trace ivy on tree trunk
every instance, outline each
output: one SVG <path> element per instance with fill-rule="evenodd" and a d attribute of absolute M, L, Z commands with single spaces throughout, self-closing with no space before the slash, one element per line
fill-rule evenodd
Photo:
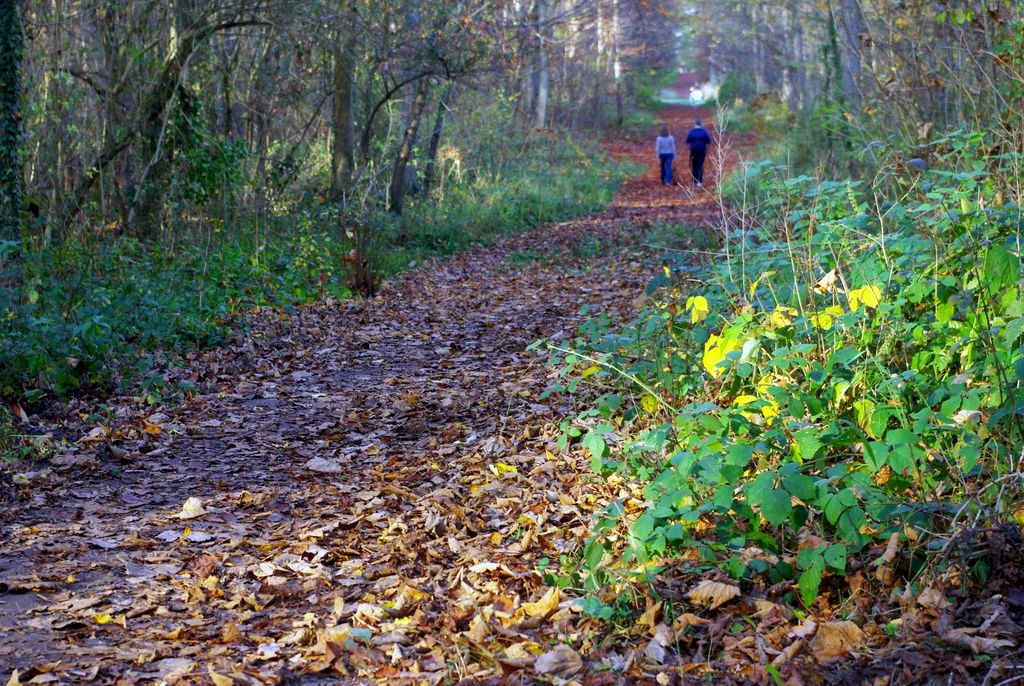
<path fill-rule="evenodd" d="M 0 202 L 0 240 L 18 243 L 21 237 L 21 210 L 23 202 L 21 145 L 22 141 L 20 108 L 21 92 L 21 56 L 24 47 L 17 0 L 0 0 Z"/>

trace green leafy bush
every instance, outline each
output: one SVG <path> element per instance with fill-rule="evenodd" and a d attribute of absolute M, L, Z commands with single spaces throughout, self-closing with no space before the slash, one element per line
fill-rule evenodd
<path fill-rule="evenodd" d="M 622 331 L 613 332 L 606 317 L 588 320 L 574 348 L 554 351 L 564 382 L 550 391 L 571 392 L 585 379 L 606 391 L 591 408 L 563 427 L 563 444 L 577 436 L 593 458 L 593 470 L 607 479 L 642 483 L 643 503 L 618 502 L 609 507 L 584 555 L 594 586 L 604 578 L 602 560 L 609 551 L 640 570 L 651 560 L 693 547 L 740 578 L 766 574 L 770 581 L 796 580 L 804 603 L 812 604 L 827 573 L 843 574 L 849 557 L 896 537 L 917 542 L 907 570 L 912 576 L 961 529 L 1013 517 L 1022 520 L 1019 452 L 1024 440 L 1024 295 L 1021 288 L 1021 207 L 1005 199 L 985 165 L 970 158 L 971 140 L 951 139 L 948 166 L 916 178 L 896 203 L 858 182 L 822 182 L 806 177 L 788 179 L 771 163 L 750 166 L 743 180 L 769 201 L 758 226 L 730 232 L 718 258 L 701 266 L 688 257 L 670 265 L 648 287 L 652 306 Z M 1020 174 L 1020 157 L 1013 154 L 999 161 L 1004 179 Z M 979 560 L 970 571 L 984 579 L 990 570 Z"/>
<path fill-rule="evenodd" d="M 601 209 L 613 196 L 620 179 L 632 170 L 605 160 L 596 144 L 570 139 L 529 139 L 525 133 L 499 135 L 507 120 L 485 118 L 480 122 L 483 148 L 465 154 L 464 167 L 438 186 L 435 196 L 414 198 L 401 218 L 373 205 L 344 209 L 318 198 L 281 204 L 265 216 L 250 220 L 210 217 L 173 232 L 162 242 L 84 233 L 24 253 L 17 287 L 6 288 L 0 298 L 0 397 L 26 396 L 31 402 L 48 395 L 62 397 L 82 387 L 105 389 L 136 384 L 159 391 L 164 379 L 153 370 L 153 352 L 203 350 L 225 343 L 252 307 L 281 307 L 375 291 L 380 281 L 429 255 L 445 255 L 547 222 L 563 220 Z M 227 182 L 225 163 L 241 152 L 222 146 L 204 165 L 193 165 L 180 182 L 193 203 L 209 200 L 203 189 Z"/>

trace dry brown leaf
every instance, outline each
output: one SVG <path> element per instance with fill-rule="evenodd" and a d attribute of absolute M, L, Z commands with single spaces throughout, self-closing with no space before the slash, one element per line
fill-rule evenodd
<path fill-rule="evenodd" d="M 648 627 L 652 628 L 657 624 L 657 620 L 661 617 L 664 603 L 655 601 L 648 604 L 647 608 L 637 621 L 637 624 L 643 627 Z"/>
<path fill-rule="evenodd" d="M 218 673 L 214 668 L 213 664 L 208 664 L 208 673 L 215 686 L 234 686 L 234 680 L 229 676 Z"/>
<path fill-rule="evenodd" d="M 789 607 L 761 599 L 756 599 L 754 603 L 757 610 L 753 615 L 754 618 L 763 618 L 775 609 L 781 618 L 788 620 L 792 619 L 793 613 Z"/>
<path fill-rule="evenodd" d="M 961 648 L 970 650 L 974 654 L 990 653 L 1005 648 L 1011 648 L 1016 646 L 1016 642 L 1005 639 L 995 639 L 971 634 L 969 629 L 954 629 L 942 635 L 942 642 Z"/>
<path fill-rule="evenodd" d="M 644 613 L 638 620 L 638 625 L 643 626 L 647 626 L 653 628 L 658 622 L 661 616 L 663 609 L 663 602 L 651 602 Z"/>
<path fill-rule="evenodd" d="M 691 626 L 704 626 L 710 624 L 710 620 L 703 618 L 691 613 L 684 613 L 676 618 L 672 625 L 677 635 L 686 629 Z"/>
<path fill-rule="evenodd" d="M 552 613 L 557 610 L 560 600 L 560 590 L 556 587 L 551 587 L 539 601 L 531 603 L 524 603 L 522 607 L 526 614 L 531 617 Z"/>
<path fill-rule="evenodd" d="M 890 537 L 884 554 L 881 560 L 886 564 L 891 564 L 896 558 L 898 554 L 900 538 L 900 532 L 896 530 Z"/>
<path fill-rule="evenodd" d="M 326 459 L 321 457 L 314 457 L 304 464 L 305 468 L 315 472 L 328 474 L 339 473 L 346 471 L 346 467 L 339 461 Z"/>
<path fill-rule="evenodd" d="M 798 654 L 803 647 L 805 643 L 803 639 L 797 639 L 790 644 L 790 645 L 774 658 L 771 664 L 774 668 L 779 668 Z"/>
<path fill-rule="evenodd" d="M 651 632 L 655 641 L 666 647 L 675 642 L 675 632 L 667 625 L 663 623 L 660 623 L 653 628 Z"/>
<path fill-rule="evenodd" d="M 540 655 L 534 664 L 535 671 L 539 674 L 551 674 L 566 678 L 578 672 L 583 666 L 582 659 L 577 652 L 567 645 L 561 644 L 550 651 Z"/>
<path fill-rule="evenodd" d="M 715 609 L 740 595 L 740 589 L 734 585 L 720 582 L 705 580 L 685 595 L 696 605 L 705 605 L 710 603 L 709 609 Z"/>
<path fill-rule="evenodd" d="M 933 609 L 941 611 L 953 605 L 946 597 L 944 593 L 937 584 L 930 584 L 918 595 L 917 600 L 918 604 L 927 609 Z"/>
<path fill-rule="evenodd" d="M 664 663 L 666 656 L 666 651 L 664 646 L 656 640 L 651 640 L 646 647 L 644 651 L 644 655 L 649 658 L 660 664 Z"/>
<path fill-rule="evenodd" d="M 823 661 L 845 655 L 864 644 L 865 634 L 858 625 L 851 621 L 833 621 L 820 624 L 811 643 L 811 649 L 817 661 Z"/>

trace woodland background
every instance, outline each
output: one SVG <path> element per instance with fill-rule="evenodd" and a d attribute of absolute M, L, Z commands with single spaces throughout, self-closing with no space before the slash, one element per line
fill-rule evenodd
<path fill-rule="evenodd" d="M 0 173 L 3 300 L 0 304 L 0 393 L 22 410 L 80 393 L 132 392 L 149 404 L 179 401 L 197 390 L 186 381 L 165 382 L 167 369 L 232 339 L 252 309 L 373 295 L 384 280 L 429 258 L 602 208 L 632 169 L 603 155 L 599 142 L 615 135 L 649 136 L 661 98 L 684 68 L 711 80 L 718 133 L 749 134 L 760 146 L 733 176 L 714 188 L 718 211 L 697 240 L 672 243 L 694 227 L 659 226 L 667 256 L 642 315 L 629 324 L 594 317 L 574 344 L 549 348 L 565 382 L 548 390 L 568 397 L 591 385 L 584 411 L 561 422 L 561 447 L 582 443 L 602 478 L 641 482 L 642 508 L 611 505 L 582 554 L 592 591 L 609 580 L 606 554 L 639 563 L 693 545 L 736 579 L 797 583 L 793 600 L 811 608 L 827 578 L 841 579 L 853 557 L 871 552 L 879 572 L 864 572 L 893 598 L 937 560 L 954 565 L 965 594 L 973 582 L 1003 594 L 1020 593 L 1022 568 L 971 544 L 984 532 L 1020 537 L 1024 432 L 1024 303 L 1020 283 L 1024 61 L 1024 3 L 848 0 L 757 2 L 606 0 L 507 2 L 20 2 L 0 0 Z M 595 600 L 588 612 L 609 619 L 617 610 Z M 976 654 L 1008 644 L 969 644 Z M 742 555 L 754 545 L 776 559 Z M 802 552 L 789 562 L 775 554 L 787 548 Z M 557 583 L 580 586 L 572 573 Z"/>

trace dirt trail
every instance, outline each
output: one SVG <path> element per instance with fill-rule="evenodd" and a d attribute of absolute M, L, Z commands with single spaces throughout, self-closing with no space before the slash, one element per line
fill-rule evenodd
<path fill-rule="evenodd" d="M 637 245 L 642 226 L 663 222 L 698 227 L 717 211 L 707 190 L 659 186 L 653 163 L 644 177 L 627 184 L 607 212 L 534 231 L 411 273 L 377 299 L 256 315 L 245 342 L 197 358 L 190 372 L 201 393 L 188 405 L 156 413 L 129 406 L 97 433 L 57 459 L 53 487 L 7 510 L 0 531 L 0 681 L 19 668 L 23 683 L 132 683 L 141 680 L 255 684 L 290 678 L 431 684 L 502 677 L 531 682 L 534 652 L 569 639 L 588 665 L 583 674 L 618 674 L 625 652 L 586 637 L 600 627 L 553 602 L 539 570 L 558 572 L 560 556 L 587 535 L 590 514 L 606 502 L 582 454 L 552 449 L 558 421 L 572 409 L 568 400 L 537 398 L 550 381 L 544 355 L 525 350 L 537 338 L 572 338 L 583 304 L 624 319 L 656 267 L 655 256 Z M 653 157 L 653 132 L 642 140 L 608 141 L 608 151 L 648 165 Z M 680 108 L 662 114 L 680 140 L 700 110 Z M 177 517 L 190 497 L 203 503 L 192 518 Z M 636 664 L 610 681 L 643 677 Z"/>

